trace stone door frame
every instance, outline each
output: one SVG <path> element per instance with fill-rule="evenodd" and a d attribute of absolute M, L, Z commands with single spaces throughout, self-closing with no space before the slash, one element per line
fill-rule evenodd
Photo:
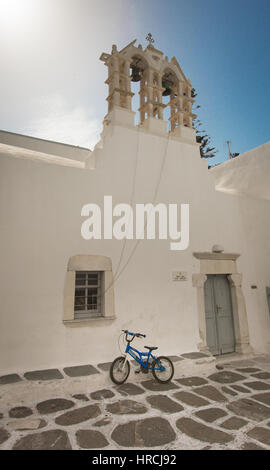
<path fill-rule="evenodd" d="M 233 317 L 235 334 L 235 352 L 243 354 L 253 352 L 250 345 L 248 324 L 245 301 L 242 290 L 242 274 L 237 272 L 236 260 L 241 255 L 233 253 L 196 252 L 192 255 L 200 261 L 200 273 L 194 273 L 192 276 L 192 284 L 197 290 L 197 296 L 198 318 L 200 342 L 197 346 L 200 351 L 210 353 L 206 338 L 205 296 L 204 293 L 204 284 L 209 274 L 226 274 L 230 284 L 231 290 Z"/>

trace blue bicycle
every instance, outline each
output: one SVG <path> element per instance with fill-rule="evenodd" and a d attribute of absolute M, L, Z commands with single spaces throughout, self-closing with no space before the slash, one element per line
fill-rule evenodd
<path fill-rule="evenodd" d="M 145 346 L 148 352 L 140 352 L 129 344 L 136 338 L 145 338 L 146 335 L 139 333 L 133 333 L 126 330 L 121 330 L 125 336 L 125 339 L 127 343 L 124 355 L 116 358 L 111 365 L 110 370 L 110 377 L 113 382 L 118 385 L 123 384 L 128 378 L 130 371 L 130 364 L 127 358 L 128 354 L 140 365 L 140 369 L 136 373 L 141 372 L 147 374 L 150 370 L 156 380 L 161 383 L 166 383 L 170 381 L 174 374 L 174 367 L 172 361 L 166 356 L 155 357 L 152 353 L 152 351 L 158 349 L 157 347 Z"/>

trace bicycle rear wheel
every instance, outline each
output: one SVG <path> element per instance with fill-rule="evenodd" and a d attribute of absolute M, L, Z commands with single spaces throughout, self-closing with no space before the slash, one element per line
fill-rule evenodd
<path fill-rule="evenodd" d="M 111 365 L 110 370 L 110 375 L 111 379 L 115 384 L 119 385 L 124 383 L 127 379 L 129 375 L 130 371 L 130 365 L 128 359 L 126 362 L 124 367 L 124 365 L 125 357 L 121 356 L 115 359 Z"/>
<path fill-rule="evenodd" d="M 172 362 L 169 358 L 164 356 L 159 356 L 161 357 L 158 357 L 154 364 L 155 367 L 160 367 L 161 365 L 166 368 L 165 369 L 164 371 L 160 370 L 152 370 L 153 375 L 156 380 L 161 383 L 165 383 L 169 382 L 172 378 L 174 374 L 174 367 Z"/>

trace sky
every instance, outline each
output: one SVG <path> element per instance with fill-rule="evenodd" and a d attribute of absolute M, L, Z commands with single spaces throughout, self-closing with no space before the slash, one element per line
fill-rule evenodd
<path fill-rule="evenodd" d="M 145 47 L 145 37 L 150 31 L 155 39 L 154 46 L 170 58 L 175 56 L 197 92 L 198 116 L 218 153 L 209 163 L 213 165 L 226 160 L 228 156 L 226 141 L 230 139 L 232 152 L 242 153 L 270 141 L 270 121 L 269 116 L 270 94 L 270 0 L 153 0 L 0 0 L 0 129 L 85 147 L 92 149 L 99 138 L 103 119 L 107 111 L 107 86 L 104 82 L 107 77 L 106 67 L 99 59 L 102 52 L 111 52 L 112 44 L 116 44 L 119 50 L 135 39 Z"/>

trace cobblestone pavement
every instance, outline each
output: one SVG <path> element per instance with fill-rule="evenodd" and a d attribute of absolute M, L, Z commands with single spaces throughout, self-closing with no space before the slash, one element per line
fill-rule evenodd
<path fill-rule="evenodd" d="M 109 385 L 104 388 L 94 386 L 85 393 L 60 395 L 44 400 L 29 401 L 25 399 L 2 407 L 0 414 L 0 449 L 124 449 L 128 448 L 143 449 L 151 448 L 166 449 L 239 449 L 243 450 L 270 449 L 270 356 L 255 356 L 247 360 L 229 362 L 217 367 L 214 373 L 204 373 L 186 377 L 177 374 L 171 383 L 162 385 L 153 380 L 151 375 L 142 375 L 136 383 L 133 379 L 121 386 Z M 51 373 L 45 371 L 52 380 Z M 57 370 L 53 374 L 56 381 Z M 69 369 L 70 375 L 75 372 Z"/>

